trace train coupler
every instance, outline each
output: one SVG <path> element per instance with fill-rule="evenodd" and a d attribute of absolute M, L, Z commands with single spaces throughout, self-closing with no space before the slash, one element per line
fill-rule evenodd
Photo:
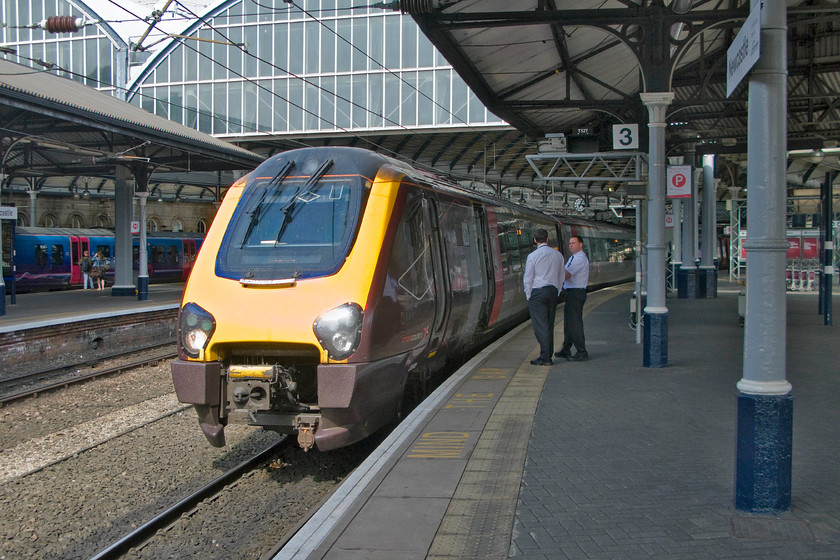
<path fill-rule="evenodd" d="M 296 428 L 298 434 L 297 438 L 299 446 L 306 452 L 313 448 L 315 444 L 315 433 L 318 424 L 317 417 L 313 416 L 298 416 Z"/>

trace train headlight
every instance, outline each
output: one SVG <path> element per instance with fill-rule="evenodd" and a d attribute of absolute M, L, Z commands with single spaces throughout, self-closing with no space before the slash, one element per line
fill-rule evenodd
<path fill-rule="evenodd" d="M 317 318 L 313 325 L 313 330 L 320 343 L 327 351 L 331 359 L 338 360 L 345 359 L 354 353 L 358 347 L 360 341 L 363 316 L 363 309 L 357 303 L 347 303 L 324 313 Z"/>
<path fill-rule="evenodd" d="M 182 350 L 191 358 L 198 358 L 202 350 L 206 348 L 207 343 L 215 330 L 216 323 L 212 315 L 194 303 L 188 303 L 180 309 L 179 328 L 179 339 Z"/>

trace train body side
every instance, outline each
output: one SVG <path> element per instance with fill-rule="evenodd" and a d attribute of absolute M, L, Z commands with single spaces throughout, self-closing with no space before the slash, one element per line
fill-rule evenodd
<path fill-rule="evenodd" d="M 113 281 L 119 261 L 116 257 L 113 231 L 101 229 L 53 228 L 33 228 L 17 226 L 14 239 L 15 288 L 18 292 L 65 289 L 82 286 L 83 276 L 79 263 L 85 250 L 92 256 L 98 251 L 109 260 L 110 268 L 106 273 L 106 280 Z M 170 282 L 186 280 L 203 239 L 200 234 L 175 233 L 149 233 L 147 244 L 150 282 Z M 139 239 L 135 236 L 133 240 L 133 269 L 137 270 L 139 259 Z M 11 269 L 4 265 L 4 279 L 7 289 L 11 289 L 12 282 Z"/>

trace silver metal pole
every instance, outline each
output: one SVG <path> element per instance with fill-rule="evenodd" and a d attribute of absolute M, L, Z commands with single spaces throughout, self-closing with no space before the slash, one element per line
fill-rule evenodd
<path fill-rule="evenodd" d="M 665 190 L 666 180 L 665 157 L 665 118 L 667 108 L 675 96 L 673 92 L 640 93 L 641 101 L 647 106 L 649 114 L 649 184 L 647 259 L 648 293 L 644 316 L 644 339 L 643 362 L 644 367 L 665 367 L 668 363 L 667 316 L 668 310 L 666 304 L 666 273 L 667 260 L 665 237 Z"/>
<path fill-rule="evenodd" d="M 738 434 L 736 464 L 735 504 L 737 509 L 753 512 L 776 512 L 790 509 L 793 406 L 790 383 L 786 379 L 786 301 L 785 270 L 787 245 L 786 236 L 786 137 L 787 77 L 786 53 L 787 45 L 786 4 L 781 2 L 754 3 L 753 10 L 761 9 L 760 55 L 749 80 L 747 237 L 744 243 L 747 261 L 746 306 L 743 377 L 738 383 Z"/>

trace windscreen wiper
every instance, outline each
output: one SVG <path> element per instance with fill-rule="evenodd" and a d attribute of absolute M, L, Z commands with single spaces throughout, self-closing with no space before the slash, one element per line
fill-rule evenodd
<path fill-rule="evenodd" d="M 261 197 L 254 210 L 250 212 L 251 219 L 244 235 L 240 250 L 244 247 L 255 227 L 259 222 L 264 210 L 270 205 L 264 202 L 270 187 L 275 185 L 279 185 L 290 173 L 294 166 L 294 161 L 288 161 L 274 177 L 266 183 Z M 275 188 L 272 197 L 272 201 L 279 193 L 279 189 Z"/>
<path fill-rule="evenodd" d="M 330 159 L 324 162 L 309 178 L 299 191 L 280 209 L 284 214 L 275 242 L 275 247 L 278 245 L 289 224 L 300 207 L 298 205 L 298 200 L 305 202 L 310 202 L 304 198 L 312 191 L 321 179 L 333 165 L 334 161 Z"/>

